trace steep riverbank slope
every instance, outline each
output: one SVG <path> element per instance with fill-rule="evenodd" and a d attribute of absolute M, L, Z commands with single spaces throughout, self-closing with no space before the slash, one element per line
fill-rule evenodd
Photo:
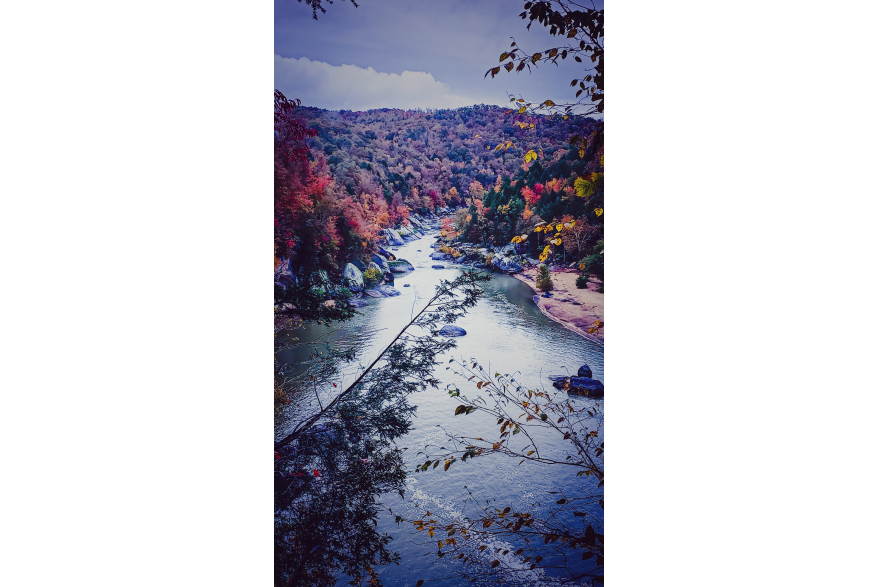
<path fill-rule="evenodd" d="M 513 276 L 531 286 L 537 295 L 536 302 L 543 314 L 567 328 L 589 339 L 602 344 L 604 336 L 603 327 L 591 335 L 586 331 L 597 321 L 604 322 L 604 295 L 596 290 L 602 285 L 596 278 L 589 282 L 587 289 L 577 289 L 575 283 L 578 272 L 572 269 L 560 269 L 551 272 L 554 288 L 549 298 L 543 297 L 541 292 L 535 288 L 537 267 L 530 267 Z"/>

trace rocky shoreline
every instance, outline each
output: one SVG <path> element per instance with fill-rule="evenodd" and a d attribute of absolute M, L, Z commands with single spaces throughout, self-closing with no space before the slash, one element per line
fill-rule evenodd
<path fill-rule="evenodd" d="M 348 303 L 356 309 L 369 305 L 368 298 L 382 298 L 399 296 L 401 292 L 394 287 L 395 275 L 405 274 L 415 270 L 413 264 L 406 260 L 397 258 L 393 253 L 383 246 L 379 246 L 367 265 L 358 259 L 353 259 L 344 266 L 339 279 L 333 280 L 325 270 L 320 270 L 311 275 L 307 285 L 325 291 L 343 293 L 343 297 L 349 297 Z M 386 247 L 400 246 L 412 240 L 424 238 L 428 232 L 439 229 L 439 223 L 443 216 L 454 212 L 448 209 L 438 209 L 439 214 L 426 217 L 414 214 L 408 218 L 408 224 L 392 228 L 382 229 L 379 233 Z M 274 279 L 275 286 L 285 287 L 302 285 L 302 281 L 292 270 L 287 259 L 283 259 L 275 268 Z"/>
<path fill-rule="evenodd" d="M 593 333 L 586 332 L 596 321 L 603 322 L 602 294 L 596 291 L 599 281 L 589 284 L 588 290 L 575 289 L 574 282 L 578 272 L 565 266 L 549 265 L 555 285 L 553 292 L 540 293 L 535 287 L 535 272 L 540 263 L 520 253 L 520 249 L 513 244 L 498 247 L 456 242 L 452 239 L 437 236 L 431 246 L 435 251 L 429 256 L 435 263 L 430 267 L 434 270 L 442 270 L 451 265 L 486 270 L 510 275 L 530 286 L 534 293 L 534 301 L 545 316 L 589 340 L 603 344 L 603 328 Z M 369 305 L 369 299 L 393 297 L 401 294 L 394 286 L 394 275 L 404 274 L 416 270 L 409 261 L 397 258 L 387 247 L 401 246 L 411 241 L 422 239 L 439 230 L 441 221 L 454 213 L 453 209 L 439 208 L 434 215 L 424 216 L 413 214 L 408 218 L 408 225 L 382 229 L 379 233 L 384 242 L 366 266 L 361 260 L 353 260 L 345 265 L 339 283 L 333 283 L 326 272 L 322 270 L 311 276 L 311 286 L 334 291 L 345 287 L 350 293 L 349 305 L 358 308 Z M 299 280 L 290 269 L 287 261 L 283 261 L 275 270 L 275 285 L 299 284 Z"/>

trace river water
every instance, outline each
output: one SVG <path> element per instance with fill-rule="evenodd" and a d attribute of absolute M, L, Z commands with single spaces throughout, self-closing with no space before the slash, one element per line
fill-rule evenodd
<path fill-rule="evenodd" d="M 536 511 L 533 502 L 553 503 L 551 491 L 581 487 L 583 478 L 575 479 L 575 468 L 519 463 L 496 455 L 455 463 L 446 473 L 442 467 L 414 474 L 414 467 L 427 459 L 422 452 L 427 445 L 446 446 L 446 431 L 487 438 L 498 437 L 496 420 L 476 412 L 467 416 L 453 416 L 459 402 L 449 396 L 444 386 L 455 383 L 470 398 L 480 394 L 473 382 L 453 373 L 452 357 L 457 361 L 474 359 L 494 373 L 510 374 L 527 389 L 545 388 L 555 393 L 547 376 L 575 374 L 580 365 L 589 364 L 595 378 L 604 381 L 602 346 L 566 329 L 542 315 L 532 298 L 535 293 L 529 286 L 510 276 L 497 275 L 485 285 L 486 295 L 469 313 L 455 323 L 468 333 L 456 339 L 459 346 L 442 358 L 437 374 L 442 383 L 439 389 L 430 389 L 415 396 L 410 403 L 417 405 L 412 431 L 396 443 L 407 448 L 405 462 L 409 474 L 405 499 L 389 494 L 381 499 L 396 514 L 408 519 L 420 518 L 424 506 L 445 521 L 471 512 L 468 490 L 481 499 L 490 498 L 501 508 L 508 506 Z M 461 270 L 452 264 L 430 259 L 435 232 L 422 238 L 391 249 L 397 257 L 412 262 L 416 271 L 396 277 L 395 286 L 402 294 L 394 298 L 368 299 L 369 305 L 333 337 L 371 327 L 381 328 L 356 354 L 366 366 L 428 301 L 440 279 L 452 280 Z M 379 521 L 379 529 L 394 537 L 389 547 L 402 555 L 401 564 L 379 569 L 383 583 L 392 587 L 414 586 L 418 579 L 434 579 L 449 575 L 455 563 L 448 557 L 436 562 L 434 542 L 429 545 L 426 534 L 416 532 L 410 523 L 395 524 L 394 515 L 386 514 Z M 315 326 L 296 334 L 305 342 L 327 334 L 326 327 Z M 563 451 L 562 439 L 552 437 L 540 438 L 540 449 Z M 349 365 L 337 389 L 342 389 L 355 378 L 358 365 Z M 577 410 L 595 401 L 571 395 L 570 400 Z M 295 351 L 286 351 L 277 357 L 283 362 L 300 360 Z M 458 578 L 427 584 L 432 585 L 462 585 Z M 334 393 L 331 387 L 320 392 L 324 401 Z M 444 264 L 446 269 L 432 269 L 433 264 Z M 539 584 L 539 576 L 533 576 L 533 584 Z"/>

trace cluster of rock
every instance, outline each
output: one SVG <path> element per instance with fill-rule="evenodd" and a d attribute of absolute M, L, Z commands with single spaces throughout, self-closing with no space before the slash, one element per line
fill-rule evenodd
<path fill-rule="evenodd" d="M 469 243 L 455 243 L 449 246 L 441 237 L 437 237 L 437 242 L 431 246 L 437 250 L 431 254 L 430 258 L 435 261 L 445 261 L 456 264 L 482 269 L 490 269 L 507 274 L 511 274 L 519 272 L 530 266 L 537 265 L 535 261 L 517 253 L 513 245 L 507 245 L 502 247 L 484 246 L 480 247 Z M 438 249 L 449 247 L 457 252 L 458 256 L 454 257 L 451 253 L 443 252 Z M 434 268 L 444 268 L 439 266 L 433 265 Z"/>
<path fill-rule="evenodd" d="M 356 259 L 346 264 L 342 270 L 340 284 L 333 283 L 325 270 L 320 270 L 310 275 L 307 284 L 311 287 L 330 294 L 337 292 L 342 288 L 346 288 L 353 294 L 349 301 L 350 305 L 358 308 L 368 305 L 367 298 L 395 297 L 401 294 L 394 286 L 394 275 L 405 274 L 414 271 L 415 267 L 408 260 L 398 259 L 390 250 L 378 245 L 378 252 L 374 254 L 368 264 Z M 454 209 L 438 208 L 435 215 L 423 216 L 415 213 L 408 217 L 408 224 L 381 230 L 379 234 L 387 247 L 400 246 L 409 241 L 423 238 L 428 231 L 439 229 L 439 216 L 452 213 Z M 275 269 L 275 285 L 282 288 L 301 286 L 301 279 L 290 269 L 289 260 L 283 260 Z M 372 276 L 380 276 L 376 279 L 367 280 L 363 273 L 369 270 Z"/>
<path fill-rule="evenodd" d="M 599 398 L 604 397 L 604 386 L 602 382 L 592 378 L 592 372 L 589 366 L 585 364 L 580 367 L 576 376 L 570 377 L 561 376 L 555 377 L 550 377 L 553 381 L 553 386 L 558 389 L 565 390 L 570 394 Z"/>

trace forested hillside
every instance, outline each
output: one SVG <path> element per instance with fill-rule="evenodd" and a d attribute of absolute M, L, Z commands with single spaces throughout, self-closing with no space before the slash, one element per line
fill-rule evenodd
<path fill-rule="evenodd" d="M 387 109 L 358 112 L 297 108 L 295 117 L 315 135 L 306 138 L 308 165 L 285 162 L 282 149 L 275 163 L 275 258 L 290 258 L 292 267 L 309 271 L 322 268 L 336 273 L 349 259 L 369 260 L 381 229 L 406 224 L 409 214 L 431 215 L 436 209 L 464 207 L 452 224 L 445 223 L 447 237 L 494 246 L 507 245 L 514 237 L 528 233 L 541 222 L 576 222 L 564 244 L 567 259 L 585 255 L 602 236 L 603 177 L 602 135 L 594 119 L 536 115 L 507 108 L 481 105 L 452 110 L 414 111 Z M 540 255 L 533 238 L 527 251 L 534 257 Z"/>

